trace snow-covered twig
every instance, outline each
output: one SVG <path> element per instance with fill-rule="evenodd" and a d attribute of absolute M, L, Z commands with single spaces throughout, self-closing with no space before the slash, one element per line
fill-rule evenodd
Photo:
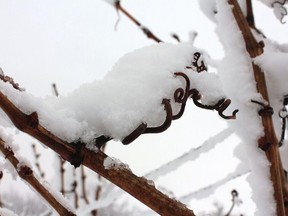
<path fill-rule="evenodd" d="M 258 139 L 258 147 L 265 151 L 267 159 L 271 164 L 270 168 L 271 180 L 273 183 L 274 194 L 274 198 L 276 202 L 276 209 L 278 215 L 285 215 L 285 211 L 283 193 L 286 191 L 283 191 L 283 186 L 284 182 L 282 181 L 284 175 L 279 155 L 278 144 L 277 138 L 275 134 L 272 116 L 271 108 L 269 104 L 269 100 L 267 87 L 264 73 L 258 65 L 251 61 L 251 65 L 253 70 L 257 91 L 261 96 L 266 103 L 260 106 L 260 110 L 259 114 L 261 118 L 264 131 L 264 135 Z M 241 32 L 246 46 L 246 50 L 249 55 L 251 59 L 257 57 L 263 53 L 263 42 L 259 43 L 254 37 L 245 18 L 237 0 L 228 0 L 228 4 L 233 7 L 231 11 L 239 29 Z"/>
<path fill-rule="evenodd" d="M 20 87 L 19 84 L 14 81 L 14 79 L 8 76 L 5 76 L 5 75 L 2 69 L 0 67 L 0 78 L 2 81 L 10 83 L 13 87 L 14 88 L 18 90 L 19 91 L 25 91 L 25 89 Z"/>
<path fill-rule="evenodd" d="M 233 129 L 229 128 L 227 128 L 214 136 L 208 139 L 200 146 L 196 148 L 193 148 L 188 152 L 175 159 L 152 171 L 145 175 L 145 178 L 149 179 L 156 180 L 160 177 L 169 173 L 175 170 L 182 165 L 187 162 L 190 161 L 197 159 L 201 154 L 206 153 L 213 149 L 216 145 L 218 143 L 222 142 L 231 135 L 234 131 Z"/>
<path fill-rule="evenodd" d="M 249 173 L 250 171 L 249 169 L 243 166 L 238 166 L 238 168 L 236 168 L 234 172 L 228 174 L 225 178 L 221 179 L 210 185 L 206 187 L 200 189 L 191 193 L 184 195 L 178 199 L 184 202 L 187 203 L 192 199 L 201 199 L 205 198 L 214 193 L 217 188 L 222 185 L 236 178 L 240 177 Z"/>
<path fill-rule="evenodd" d="M 0 150 L 8 161 L 11 163 L 17 172 L 19 176 L 38 192 L 47 202 L 50 205 L 61 215 L 74 216 L 75 214 L 65 206 L 51 193 L 50 189 L 48 189 L 37 179 L 32 170 L 29 166 L 21 164 L 14 154 L 14 152 L 8 147 L 6 145 L 5 141 L 0 138 Z"/>

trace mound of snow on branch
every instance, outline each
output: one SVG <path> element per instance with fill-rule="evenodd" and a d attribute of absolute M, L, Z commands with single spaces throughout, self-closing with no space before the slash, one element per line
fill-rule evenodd
<path fill-rule="evenodd" d="M 186 66 L 191 66 L 196 50 L 190 43 L 171 44 L 161 43 L 140 49 L 125 55 L 116 63 L 110 72 L 105 76 L 103 80 L 97 80 L 83 85 L 68 94 L 57 97 L 37 98 L 30 94 L 25 92 L 19 92 L 15 90 L 8 84 L 1 82 L 0 89 L 11 100 L 25 113 L 29 114 L 35 111 L 38 113 L 40 123 L 54 134 L 68 141 L 74 141 L 80 138 L 86 142 L 91 141 L 92 139 L 102 135 L 112 137 L 117 140 L 121 140 L 129 134 L 142 123 L 146 123 L 150 127 L 160 126 L 165 121 L 166 115 L 162 101 L 165 98 L 169 99 L 174 113 L 178 113 L 181 104 L 175 104 L 174 99 L 174 93 L 176 89 L 180 87 L 185 89 L 186 83 L 182 77 L 175 77 L 174 72 L 184 72 L 189 77 L 191 84 L 191 88 L 197 88 L 200 92 L 204 94 L 203 101 L 208 102 L 217 102 L 223 95 L 220 82 L 215 74 L 211 74 L 204 72 L 198 73 L 190 69 L 186 69 Z"/>

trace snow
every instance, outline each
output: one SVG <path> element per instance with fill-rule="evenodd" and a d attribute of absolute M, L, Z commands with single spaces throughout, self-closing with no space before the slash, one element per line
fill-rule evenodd
<path fill-rule="evenodd" d="M 270 180 L 269 168 L 270 164 L 267 160 L 264 152 L 258 148 L 257 140 L 263 135 L 263 128 L 257 111 L 260 108 L 256 105 L 251 103 L 251 99 L 258 101 L 264 101 L 257 92 L 250 58 L 246 50 L 244 41 L 231 12 L 231 7 L 225 0 L 218 0 L 217 3 L 218 13 L 216 17 L 218 22 L 217 31 L 225 50 L 225 56 L 222 60 L 218 69 L 220 78 L 223 83 L 223 88 L 228 97 L 233 101 L 233 105 L 231 107 L 235 106 L 240 110 L 235 121 L 229 122 L 243 141 L 235 151 L 235 155 L 251 170 L 251 173 L 247 179 L 251 186 L 253 192 L 252 197 L 257 207 L 257 211 L 254 215 L 268 216 L 275 215 L 275 203 L 272 191 L 273 191 L 272 184 Z M 261 187 L 259 187 L 259 182 L 261 182 Z"/>
<path fill-rule="evenodd" d="M 105 2 L 114 6 L 117 2 L 120 2 L 120 0 L 104 0 Z"/>
<path fill-rule="evenodd" d="M 216 2 L 218 1 L 214 0 L 198 0 L 200 8 L 205 15 L 212 21 L 216 23 L 217 22 L 217 18 L 216 20 L 215 16 L 217 13 L 217 9 Z M 247 14 L 246 7 L 246 0 L 238 0 L 239 5 L 245 16 Z"/>
<path fill-rule="evenodd" d="M 0 130 L 0 137 L 4 142 L 5 140 L 5 148 L 10 148 L 14 153 L 18 151 L 19 147 L 18 145 L 14 143 L 14 139 L 12 135 L 7 133 L 8 132 L 5 132 L 4 128 L 1 127 Z"/>
<path fill-rule="evenodd" d="M 283 106 L 283 100 L 285 95 L 288 95 L 288 79 L 287 72 L 286 68 L 288 68 L 288 53 L 282 50 L 280 46 L 267 39 L 264 41 L 265 45 L 263 54 L 254 59 L 254 61 L 265 73 L 268 91 L 269 93 L 270 103 L 274 110 L 275 114 L 273 117 L 274 126 L 278 139 L 281 135 L 281 130 L 282 120 L 278 114 L 281 110 Z"/>
<path fill-rule="evenodd" d="M 286 94 L 288 94 L 288 90 L 287 83 L 288 81 L 286 69 L 288 65 L 287 61 L 288 59 L 288 55 L 287 50 L 283 49 L 283 46 L 276 43 L 270 40 L 266 39 L 264 39 L 265 46 L 264 48 L 264 52 L 262 55 L 255 58 L 254 62 L 259 65 L 264 72 L 265 72 L 269 89 L 269 93 L 273 94 L 273 98 L 274 96 L 278 99 L 276 100 L 282 99 L 282 97 Z"/>
<path fill-rule="evenodd" d="M 0 139 L 4 141 L 5 148 L 9 148 L 16 154 L 17 151 L 19 147 L 14 143 L 13 142 L 13 138 L 12 136 L 7 134 L 1 127 L 0 129 Z M 12 164 L 7 160 L 5 158 L 5 162 L 4 160 L 3 165 L 1 162 L 1 168 L 2 168 L 8 171 L 11 175 L 14 180 L 16 180 L 18 175 Z M 1 154 L 2 156 L 2 151 Z"/>
<path fill-rule="evenodd" d="M 211 21 L 216 22 L 215 15 L 217 13 L 216 4 L 216 0 L 198 0 L 200 8 L 202 11 Z"/>
<path fill-rule="evenodd" d="M 273 9 L 274 14 L 277 19 L 281 22 L 284 23 L 283 19 L 284 19 L 285 16 L 287 16 L 287 9 L 285 5 L 286 3 L 287 5 L 287 1 L 285 0 L 278 0 L 280 1 L 272 0 L 258 0 L 260 1 L 264 4 L 268 6 L 268 7 L 272 7 Z"/>
<path fill-rule="evenodd" d="M 58 191 L 57 191 L 51 187 L 51 185 L 47 182 L 41 179 L 39 179 L 37 180 L 41 183 L 40 184 L 44 186 L 47 191 L 48 189 L 48 191 L 57 201 L 58 202 L 65 208 L 71 212 L 75 212 L 75 210 L 63 195 L 63 194 Z M 44 203 L 48 205 L 51 205 L 45 200 L 43 200 Z M 41 195 L 40 193 L 40 197 L 42 197 Z"/>
<path fill-rule="evenodd" d="M 106 157 L 104 160 L 103 165 L 105 169 L 126 169 L 130 170 L 129 166 L 126 164 L 125 164 L 118 159 L 116 158 L 110 157 Z"/>
<path fill-rule="evenodd" d="M 284 95 L 288 94 L 288 84 L 287 86 L 288 80 L 287 72 L 288 64 L 288 53 L 279 51 L 280 50 L 269 50 L 265 48 L 264 53 L 260 56 L 256 58 L 255 62 L 260 65 L 261 68 L 266 72 L 268 79 L 268 84 L 270 87 L 270 92 L 273 92 L 273 96 L 276 96 L 277 100 L 281 100 L 282 99 Z"/>
<path fill-rule="evenodd" d="M 0 208 L 0 215 L 5 216 L 18 216 L 16 214 L 9 210 L 5 208 Z"/>
<path fill-rule="evenodd" d="M 96 80 L 90 83 L 84 84 L 67 95 L 63 95 L 56 97 L 38 98 L 26 92 L 17 92 L 10 85 L 1 82 L 0 89 L 18 107 L 25 113 L 29 114 L 36 111 L 38 115 L 40 123 L 51 132 L 63 139 L 71 142 L 81 138 L 83 141 L 88 142 L 99 136 L 103 135 L 114 138 L 116 140 L 122 140 L 141 124 L 145 123 L 150 127 L 160 126 L 165 121 L 166 115 L 162 101 L 165 98 L 169 99 L 172 107 L 173 113 L 177 114 L 180 108 L 180 104 L 176 104 L 174 100 L 174 93 L 177 88 L 185 88 L 185 80 L 181 77 L 175 77 L 174 72 L 183 72 L 190 78 L 191 88 L 197 88 L 203 96 L 202 102 L 207 103 L 214 103 L 225 96 L 218 78 L 215 74 L 203 73 L 198 73 L 185 67 L 191 65 L 193 60 L 193 55 L 197 50 L 189 43 L 172 44 L 166 43 L 161 43 L 139 49 L 127 54 L 120 59 L 102 80 Z"/>
<path fill-rule="evenodd" d="M 287 14 L 287 10 L 282 4 L 278 2 L 274 2 L 273 5 L 273 7 L 274 11 L 273 9 L 274 14 L 278 20 L 279 20 L 283 23 L 286 21 L 283 21 L 284 18 Z"/>

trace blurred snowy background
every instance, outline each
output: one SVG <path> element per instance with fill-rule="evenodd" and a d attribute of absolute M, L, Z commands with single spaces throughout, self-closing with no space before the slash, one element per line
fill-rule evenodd
<path fill-rule="evenodd" d="M 0 0 L 0 65 L 6 75 L 13 77 L 28 92 L 40 97 L 53 95 L 52 83 L 56 83 L 60 95 L 64 95 L 84 83 L 103 78 L 121 56 L 136 49 L 155 43 L 147 38 L 133 23 L 103 0 L 88 0 L 84 1 L 72 0 L 45 0 L 41 1 L 31 0 Z M 232 154 L 239 141 L 234 134 L 225 139 L 219 138 L 220 143 L 208 153 L 203 153 L 196 159 L 185 158 L 185 162 L 174 170 L 155 179 L 156 187 L 182 200 L 198 215 L 206 215 L 216 210 L 215 203 L 224 208 L 222 212 L 227 213 L 231 205 L 231 190 L 238 190 L 242 203 L 233 210 L 233 215 L 252 215 L 256 208 L 251 198 L 251 190 L 246 180 L 247 174 L 233 179 L 218 187 L 203 192 L 202 188 L 210 186 L 216 182 L 226 178 L 241 162 Z M 180 120 L 173 122 L 171 127 L 162 134 L 144 135 L 128 146 L 124 146 L 119 142 L 109 142 L 106 149 L 108 155 L 119 159 L 128 165 L 136 175 L 143 176 L 167 163 L 200 146 L 204 143 L 217 141 L 213 137 L 223 130 L 228 134 L 226 120 L 221 119 L 216 112 L 199 109 L 188 100 L 185 114 Z M 223 49 L 215 33 L 215 25 L 203 13 L 199 8 L 198 1 L 182 0 L 176 2 L 171 0 L 123 0 L 122 5 L 157 36 L 166 42 L 178 43 L 171 37 L 171 33 L 176 33 L 182 41 L 187 41 L 196 31 L 195 46 L 206 51 L 213 59 L 222 59 Z M 21 215 L 46 215 L 49 211 L 35 193 L 19 179 L 13 180 L 11 175 L 3 169 L 4 175 L 0 183 L 0 198 L 2 205 Z M 99 215 L 129 215 L 154 215 L 151 211 L 131 197 L 101 180 L 103 190 L 101 196 L 113 203 L 99 211 Z M 255 10 L 256 25 L 268 37 L 281 43 L 287 43 L 287 26 L 280 23 L 273 15 L 273 11 L 257 1 L 253 1 Z M 36 142 L 40 165 L 45 174 L 45 180 L 60 192 L 59 160 L 51 150 L 45 149 Z M 19 155 L 25 156 L 35 167 L 35 160 L 31 144 L 36 141 L 23 134 L 11 129 L 10 133 L 15 134 L 15 141 L 19 146 Z M 97 175 L 87 171 L 87 192 L 92 198 L 100 181 Z M 71 187 L 75 175 L 80 179 L 80 169 L 74 174 L 68 172 L 72 170 L 66 163 L 67 187 Z M 73 207 L 73 195 L 67 194 Z"/>

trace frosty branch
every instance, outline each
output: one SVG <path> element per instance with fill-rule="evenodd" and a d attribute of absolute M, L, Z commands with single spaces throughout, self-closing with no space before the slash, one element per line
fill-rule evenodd
<path fill-rule="evenodd" d="M 271 171 L 271 179 L 273 183 L 274 189 L 274 194 L 277 205 L 277 215 L 285 215 L 284 199 L 284 195 L 285 189 L 283 179 L 283 171 L 281 163 L 279 156 L 278 147 L 278 142 L 274 130 L 271 110 L 269 104 L 269 100 L 266 83 L 265 76 L 260 67 L 252 62 L 252 65 L 258 92 L 261 94 L 266 104 L 261 107 L 261 111 L 259 113 L 261 117 L 265 135 L 258 140 L 259 147 L 265 151 L 267 158 L 271 164 L 270 173 Z M 242 12 L 236 0 L 228 0 L 229 4 L 233 5 L 232 11 L 236 21 L 243 35 L 246 46 L 247 51 L 251 58 L 255 58 L 263 53 L 263 42 L 259 43 L 256 41 Z"/>

